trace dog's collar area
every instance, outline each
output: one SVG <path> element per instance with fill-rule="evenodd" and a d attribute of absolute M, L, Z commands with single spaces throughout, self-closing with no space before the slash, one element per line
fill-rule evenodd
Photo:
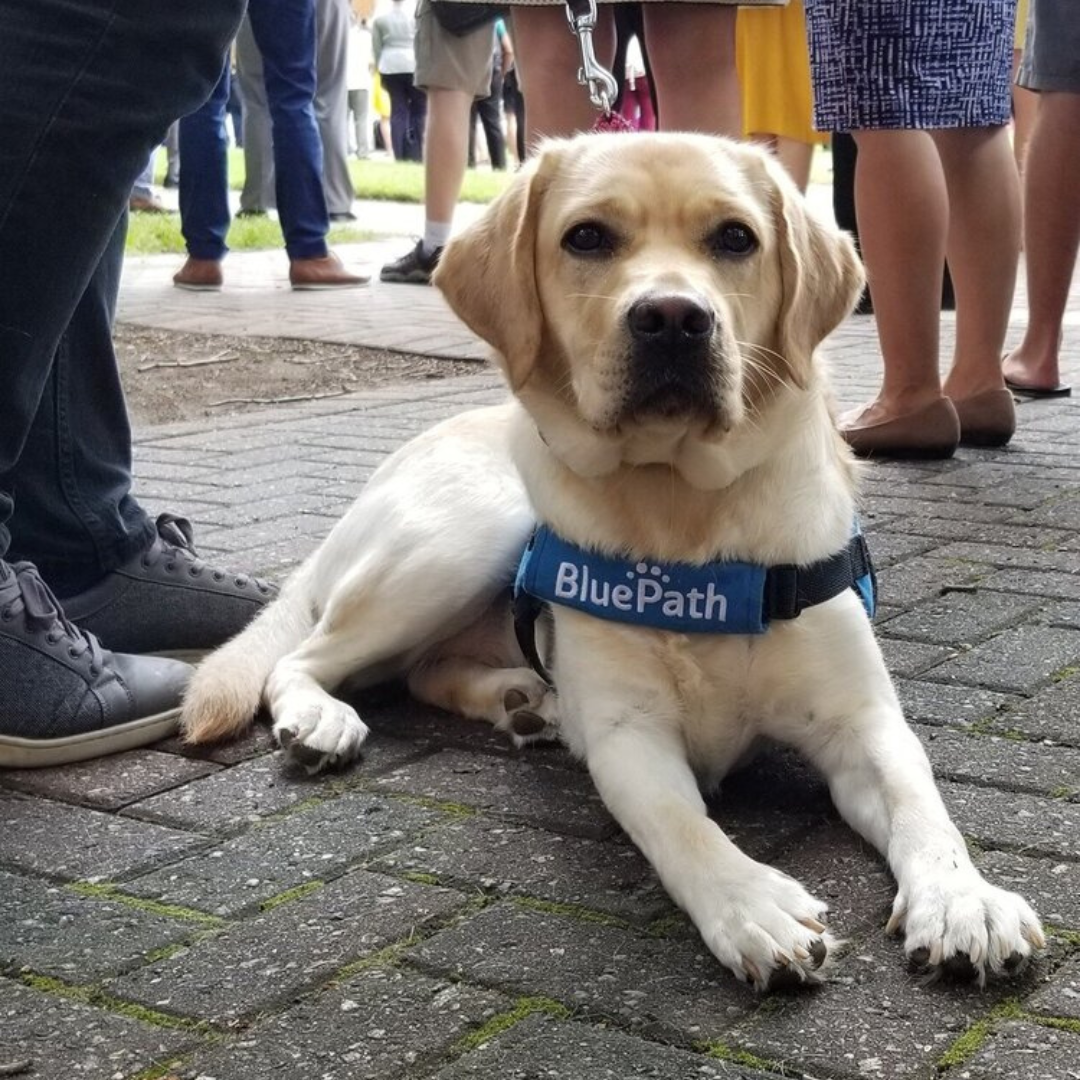
<path fill-rule="evenodd" d="M 534 623 L 544 602 L 567 606 L 604 619 L 680 633 L 763 634 L 772 622 L 794 619 L 806 608 L 826 602 L 850 588 L 855 590 L 870 617 L 874 615 L 876 584 L 867 545 L 856 522 L 849 543 L 834 555 L 804 567 L 792 565 L 764 566 L 730 560 L 699 565 L 613 558 L 572 545 L 542 525 L 535 530 L 520 561 L 514 588 L 515 632 L 528 661 L 550 683 L 535 649 Z"/>

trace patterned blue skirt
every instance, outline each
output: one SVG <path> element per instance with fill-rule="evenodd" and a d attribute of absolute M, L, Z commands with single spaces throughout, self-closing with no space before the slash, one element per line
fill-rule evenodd
<path fill-rule="evenodd" d="M 876 129 L 933 129 L 994 126 L 1008 123 L 1010 112 L 1011 67 L 1017 0 L 805 0 L 814 98 L 814 127 L 824 132 Z"/>

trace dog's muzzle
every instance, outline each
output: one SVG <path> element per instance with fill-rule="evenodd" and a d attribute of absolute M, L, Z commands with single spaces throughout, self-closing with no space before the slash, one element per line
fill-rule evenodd
<path fill-rule="evenodd" d="M 647 294 L 634 302 L 626 316 L 630 342 L 630 359 L 625 411 L 634 416 L 648 415 L 666 417 L 714 414 L 717 408 L 714 365 L 717 322 L 713 309 L 699 294 L 689 292 Z"/>

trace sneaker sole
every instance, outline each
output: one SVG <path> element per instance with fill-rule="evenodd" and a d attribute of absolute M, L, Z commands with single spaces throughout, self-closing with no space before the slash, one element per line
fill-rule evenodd
<path fill-rule="evenodd" d="M 292 284 L 290 288 L 294 291 L 329 291 L 363 287 L 369 283 L 369 279 L 366 278 L 355 282 L 339 283 L 313 284 Z"/>
<path fill-rule="evenodd" d="M 49 739 L 31 739 L 0 734 L 0 768 L 39 768 L 63 765 L 100 757 L 147 745 L 174 734 L 179 725 L 180 709 L 172 710 L 105 729 L 65 737 Z"/>
<path fill-rule="evenodd" d="M 393 276 L 381 276 L 380 280 L 385 283 L 406 284 L 431 285 L 431 280 L 430 275 L 423 276 L 419 275 L 408 276 L 402 275 L 397 275 Z"/>

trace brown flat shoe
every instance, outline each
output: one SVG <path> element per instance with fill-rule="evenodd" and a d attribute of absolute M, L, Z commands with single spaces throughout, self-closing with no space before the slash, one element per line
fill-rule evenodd
<path fill-rule="evenodd" d="M 220 260 L 189 258 L 172 279 L 176 287 L 191 291 L 220 291 L 224 282 Z"/>
<path fill-rule="evenodd" d="M 955 408 L 948 398 L 942 397 L 919 410 L 881 422 L 862 425 L 857 421 L 839 427 L 840 434 L 859 457 L 885 457 L 909 459 L 945 459 L 953 455 L 960 441 L 960 422 Z"/>
<path fill-rule="evenodd" d="M 292 259 L 290 265 L 290 282 L 293 290 L 317 290 L 356 287 L 365 284 L 369 281 L 369 277 L 349 273 L 335 254 L 329 252 L 326 256 L 306 259 Z"/>
<path fill-rule="evenodd" d="M 960 422 L 960 445 L 976 447 L 999 447 L 1007 444 L 1015 432 L 1016 416 L 1013 395 L 1007 388 L 986 391 L 964 399 L 952 399 Z"/>

